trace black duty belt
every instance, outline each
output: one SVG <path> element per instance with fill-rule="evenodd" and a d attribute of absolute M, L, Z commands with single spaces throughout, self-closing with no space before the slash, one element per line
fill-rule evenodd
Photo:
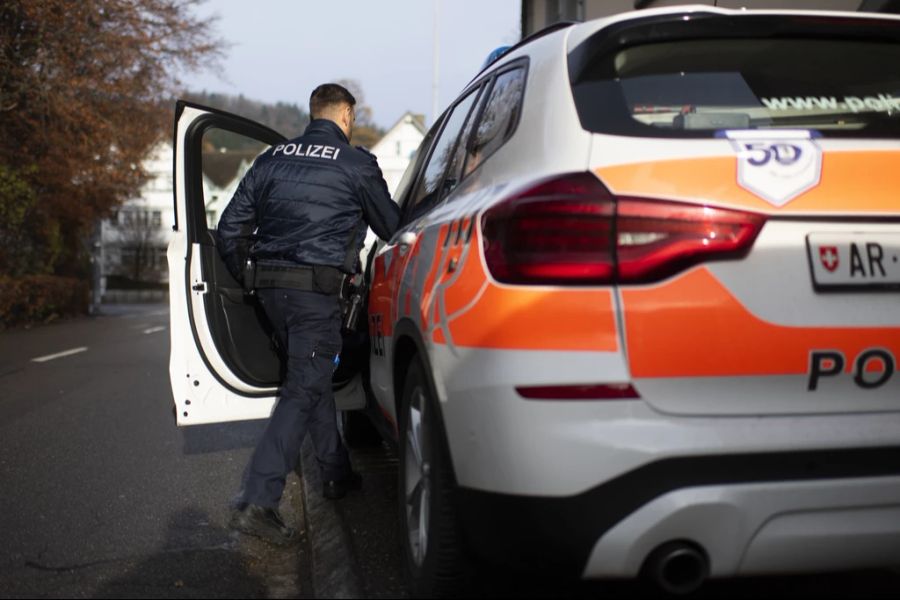
<path fill-rule="evenodd" d="M 345 275 L 342 271 L 335 267 L 327 266 L 288 266 L 257 264 L 252 274 L 252 283 L 250 287 L 255 289 L 272 288 L 284 288 L 311 291 L 332 295 L 340 295 Z M 245 277 L 249 274 L 245 273 Z"/>

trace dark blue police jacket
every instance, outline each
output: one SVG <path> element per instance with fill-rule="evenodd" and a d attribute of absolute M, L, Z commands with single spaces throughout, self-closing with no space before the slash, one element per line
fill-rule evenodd
<path fill-rule="evenodd" d="M 375 156 L 364 150 L 352 146 L 338 125 L 329 120 L 317 119 L 312 121 L 300 137 L 276 145 L 261 154 L 245 175 L 219 222 L 217 232 L 219 251 L 230 270 L 238 279 L 248 252 L 260 264 L 334 266 L 348 273 L 353 272 L 365 237 L 367 223 L 381 239 L 389 239 L 399 227 L 400 211 L 391 198 Z"/>

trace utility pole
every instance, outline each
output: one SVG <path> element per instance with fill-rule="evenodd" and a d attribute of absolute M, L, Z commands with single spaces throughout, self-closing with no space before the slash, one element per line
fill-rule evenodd
<path fill-rule="evenodd" d="M 90 241 L 91 283 L 91 301 L 89 307 L 89 314 L 94 315 L 99 314 L 102 300 L 103 291 L 103 271 L 104 255 L 103 238 L 102 234 L 103 226 L 101 219 L 96 219 Z"/>
<path fill-rule="evenodd" d="M 434 8 L 433 23 L 433 72 L 432 95 L 432 124 L 437 121 L 439 105 L 439 30 L 440 0 L 434 0 L 433 4 Z"/>

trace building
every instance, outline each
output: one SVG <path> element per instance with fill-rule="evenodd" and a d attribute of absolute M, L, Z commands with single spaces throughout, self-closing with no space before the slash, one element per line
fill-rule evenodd
<path fill-rule="evenodd" d="M 692 1 L 678 0 L 521 0 L 521 27 L 523 38 L 554 23 L 562 21 L 584 21 L 599 18 L 626 11 L 686 4 L 717 6 L 725 8 L 775 8 L 801 10 L 835 10 L 885 12 L 900 13 L 900 1 L 896 0 L 696 0 Z"/>
<path fill-rule="evenodd" d="M 424 115 L 406 112 L 385 134 L 370 150 L 377 158 L 390 192 L 393 195 L 400 180 L 426 133 L 425 120 Z"/>
<path fill-rule="evenodd" d="M 149 177 L 136 196 L 128 200 L 108 219 L 102 220 L 100 228 L 100 281 L 101 295 L 106 296 L 108 289 L 123 287 L 141 287 L 153 284 L 165 284 L 168 280 L 166 250 L 172 235 L 174 220 L 173 149 L 170 142 L 166 141 L 155 145 L 141 166 Z M 239 181 L 238 173 L 243 173 L 252 160 L 244 154 L 219 152 L 215 155 L 204 154 L 204 193 L 207 204 L 207 213 L 211 226 L 218 220 L 218 215 L 227 203 Z"/>
<path fill-rule="evenodd" d="M 172 148 L 170 143 L 159 143 L 151 151 L 141 166 L 149 176 L 137 196 L 127 201 L 108 219 L 102 221 L 100 229 L 101 251 L 101 294 L 105 295 L 108 288 L 120 287 L 130 281 L 164 281 L 167 272 L 166 249 L 174 223 L 173 199 Z"/>

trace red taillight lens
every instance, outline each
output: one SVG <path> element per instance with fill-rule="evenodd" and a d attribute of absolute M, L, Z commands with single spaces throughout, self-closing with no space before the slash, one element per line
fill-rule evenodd
<path fill-rule="evenodd" d="M 486 261 L 493 276 L 499 281 L 510 283 L 585 284 L 610 284 L 613 275 L 612 248 L 612 222 L 614 203 L 603 185 L 592 174 L 582 173 L 542 182 L 490 209 L 483 215 L 482 228 Z"/>
<path fill-rule="evenodd" d="M 700 262 L 740 257 L 748 251 L 764 223 L 764 217 L 758 214 L 677 202 L 613 197 L 597 178 L 589 173 L 576 173 L 544 181 L 487 210 L 481 220 L 486 263 L 495 279 L 505 283 L 591 285 L 641 283 L 657 281 Z"/>
<path fill-rule="evenodd" d="M 764 223 L 764 217 L 757 214 L 683 203 L 629 199 L 621 199 L 617 205 L 617 280 L 623 283 L 639 283 L 659 280 L 700 262 L 740 257 L 748 251 Z"/>

